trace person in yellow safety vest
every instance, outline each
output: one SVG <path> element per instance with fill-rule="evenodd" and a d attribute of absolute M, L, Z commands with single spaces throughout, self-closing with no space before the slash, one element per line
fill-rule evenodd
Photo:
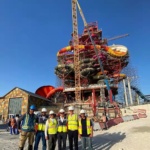
<path fill-rule="evenodd" d="M 82 150 L 86 150 L 86 143 L 88 143 L 88 150 L 93 150 L 92 144 L 93 130 L 92 122 L 87 116 L 86 118 L 85 112 L 86 111 L 82 109 L 80 112 L 81 119 L 80 117 L 79 122 L 79 126 L 78 130 L 79 134 L 79 138 L 81 138 L 82 148 Z"/>
<path fill-rule="evenodd" d="M 54 111 L 51 110 L 49 113 L 50 117 L 46 122 L 45 131 L 45 139 L 48 140 L 48 150 L 55 150 L 57 138 L 57 121 L 54 117 L 55 114 Z"/>
<path fill-rule="evenodd" d="M 73 142 L 74 140 L 74 144 L 75 150 L 78 150 L 78 115 L 76 114 L 74 114 L 74 107 L 72 106 L 70 106 L 68 110 L 69 110 L 68 121 L 68 130 L 69 144 L 69 149 L 72 150 L 73 150 Z"/>
<path fill-rule="evenodd" d="M 58 131 L 57 135 L 58 141 L 58 150 L 66 150 L 66 146 L 67 132 L 67 120 L 65 116 L 65 112 L 64 109 L 60 109 L 59 111 L 60 117 L 58 119 Z M 63 142 L 63 147 L 62 145 Z"/>
<path fill-rule="evenodd" d="M 47 113 L 47 109 L 46 108 L 42 108 L 41 113 L 41 115 L 37 117 L 36 122 L 37 127 L 36 131 L 35 142 L 34 146 L 34 150 L 38 150 L 38 146 L 41 138 L 42 138 L 42 147 L 43 145 L 42 150 L 46 150 L 46 146 L 45 131 L 44 133 L 45 129 L 45 125 L 46 121 L 48 118 L 47 114 L 45 113 Z"/>

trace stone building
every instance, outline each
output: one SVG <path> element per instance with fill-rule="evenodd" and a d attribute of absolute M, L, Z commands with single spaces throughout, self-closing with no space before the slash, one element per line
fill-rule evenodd
<path fill-rule="evenodd" d="M 27 112 L 29 108 L 30 105 L 34 104 L 37 108 L 37 109 L 42 107 L 43 106 L 51 106 L 51 101 L 43 97 L 33 93 L 17 87 L 16 87 L 12 89 L 12 90 L 2 97 L 0 97 L 0 121 L 2 118 L 6 120 L 10 115 L 23 114 Z"/>

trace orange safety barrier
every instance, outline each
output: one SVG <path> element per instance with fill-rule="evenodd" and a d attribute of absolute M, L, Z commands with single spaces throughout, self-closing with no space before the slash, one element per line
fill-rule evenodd
<path fill-rule="evenodd" d="M 145 114 L 138 114 L 138 117 L 141 118 L 147 118 L 147 115 Z"/>
<path fill-rule="evenodd" d="M 107 123 L 108 127 L 109 128 L 113 126 L 117 125 L 115 121 L 114 123 L 114 119 L 110 119 Z"/>
<path fill-rule="evenodd" d="M 134 120 L 139 119 L 138 115 L 134 114 L 136 115 L 133 115 Z"/>
<path fill-rule="evenodd" d="M 104 122 L 99 122 L 99 124 L 102 130 L 106 127 L 105 126 Z"/>
<path fill-rule="evenodd" d="M 135 113 L 146 114 L 146 110 L 144 109 L 134 109 L 133 112 Z"/>

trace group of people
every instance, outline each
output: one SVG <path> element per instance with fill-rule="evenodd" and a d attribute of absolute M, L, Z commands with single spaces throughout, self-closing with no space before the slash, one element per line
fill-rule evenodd
<path fill-rule="evenodd" d="M 66 141 L 68 136 L 69 142 L 69 150 L 73 150 L 73 146 L 75 150 L 78 150 L 78 137 L 81 138 L 82 148 L 82 150 L 85 150 L 87 145 L 89 150 L 93 150 L 92 145 L 93 130 L 92 121 L 86 116 L 86 112 L 82 109 L 80 112 L 80 117 L 76 114 L 74 112 L 74 107 L 72 106 L 68 107 L 69 113 L 67 116 L 64 109 L 60 109 L 57 118 L 55 113 L 52 109 L 49 113 L 49 115 L 47 115 L 47 110 L 46 108 L 42 108 L 41 113 L 41 115 L 37 116 L 34 114 L 35 109 L 36 109 L 35 105 L 31 105 L 28 113 L 25 114 L 20 117 L 17 122 L 18 131 L 20 132 L 20 135 L 19 150 L 23 150 L 24 148 L 25 143 L 28 137 L 28 150 L 32 150 L 33 148 L 33 142 L 34 144 L 34 150 L 38 150 L 40 139 L 42 139 L 42 150 L 47 150 L 45 149 L 51 150 L 55 150 L 56 146 L 56 142 L 58 141 L 58 150 L 66 150 Z M 48 142 L 45 141 L 48 140 Z"/>

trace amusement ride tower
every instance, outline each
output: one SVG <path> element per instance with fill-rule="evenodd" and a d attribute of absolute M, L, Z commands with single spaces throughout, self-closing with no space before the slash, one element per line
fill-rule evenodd
<path fill-rule="evenodd" d="M 72 38 L 69 42 L 69 46 L 63 48 L 59 50 L 57 54 L 58 64 L 55 69 L 55 74 L 63 81 L 63 85 L 62 89 L 65 96 L 65 106 L 71 105 L 80 106 L 91 106 L 95 116 L 97 107 L 105 103 L 108 103 L 116 106 L 117 107 L 114 101 L 114 97 L 117 93 L 118 84 L 122 79 L 126 78 L 126 74 L 121 74 L 122 69 L 128 65 L 128 50 L 126 46 L 120 45 L 114 45 L 108 46 L 108 40 L 102 38 L 102 30 L 98 30 L 98 23 L 94 22 L 89 24 L 87 24 L 83 13 L 81 8 L 77 0 L 72 0 L 72 9 L 73 29 Z M 77 12 L 77 5 L 82 18 L 84 25 L 84 29 L 82 35 L 78 36 Z M 127 36 L 127 34 L 113 38 L 109 40 L 111 40 Z"/>

